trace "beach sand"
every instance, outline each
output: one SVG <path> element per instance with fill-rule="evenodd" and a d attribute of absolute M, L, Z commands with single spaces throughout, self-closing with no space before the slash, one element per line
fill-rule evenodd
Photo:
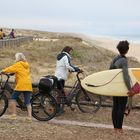
<path fill-rule="evenodd" d="M 118 53 L 118 49 L 117 51 L 116 47 L 120 40 L 110 38 L 106 37 L 95 37 L 87 36 L 88 42 L 89 42 L 98 47 L 102 47 L 106 49 L 110 50 L 116 53 Z M 136 58 L 140 63 L 140 43 L 136 43 L 128 42 L 130 43 L 129 48 L 130 46 L 127 56 L 133 57 Z"/>

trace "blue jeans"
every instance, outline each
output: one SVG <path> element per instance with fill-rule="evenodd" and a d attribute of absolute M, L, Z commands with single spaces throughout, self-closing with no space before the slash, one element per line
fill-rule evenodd
<path fill-rule="evenodd" d="M 17 99 L 22 92 L 24 95 L 24 103 L 27 107 L 30 103 L 30 93 L 32 92 L 28 91 L 14 91 L 11 98 L 13 100 L 17 100 Z"/>

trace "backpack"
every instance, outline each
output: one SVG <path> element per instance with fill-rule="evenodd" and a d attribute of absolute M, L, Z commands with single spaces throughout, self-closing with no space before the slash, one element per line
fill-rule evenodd
<path fill-rule="evenodd" d="M 56 77 L 52 75 L 48 75 L 43 77 L 42 77 L 39 82 L 39 90 L 44 93 L 50 93 L 50 92 L 57 84 L 57 77 Z"/>

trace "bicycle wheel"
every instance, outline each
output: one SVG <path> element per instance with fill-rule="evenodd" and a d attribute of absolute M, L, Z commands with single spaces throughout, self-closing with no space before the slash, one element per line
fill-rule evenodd
<path fill-rule="evenodd" d="M 3 94 L 1 95 L 0 96 L 0 116 L 2 116 L 5 112 L 8 107 L 8 101 L 7 97 Z"/>
<path fill-rule="evenodd" d="M 61 91 L 57 89 L 53 89 L 50 93 L 55 99 L 57 103 L 57 112 L 61 111 L 59 110 L 63 111 L 64 109 L 65 101 L 64 96 L 65 98 L 64 93 L 60 92 Z"/>
<path fill-rule="evenodd" d="M 79 108 L 81 112 L 86 113 L 95 113 L 100 109 L 101 105 L 101 96 L 94 94 L 88 92 L 83 89 L 80 89 L 77 94 L 76 96 L 76 100 L 78 107 Z"/>
<path fill-rule="evenodd" d="M 47 95 L 40 93 L 39 93 L 34 96 L 33 97 L 31 100 L 32 109 L 32 113 L 33 117 L 40 121 L 47 121 L 53 118 L 54 117 L 55 117 L 57 109 L 57 104 L 54 98 L 50 95 L 46 94 Z"/>

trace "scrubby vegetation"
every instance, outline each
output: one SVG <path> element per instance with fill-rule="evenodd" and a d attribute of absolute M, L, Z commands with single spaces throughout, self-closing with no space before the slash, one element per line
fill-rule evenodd
<path fill-rule="evenodd" d="M 77 37 L 74 37 L 62 34 L 59 34 L 59 38 L 57 33 L 39 32 L 35 31 L 21 30 L 22 31 L 18 33 L 23 35 L 28 33 L 34 35 L 34 37 L 37 35 L 42 37 L 50 38 L 48 37 L 54 38 L 58 37 L 58 41 L 39 41 L 37 40 L 32 42 L 28 44 L 21 45 L 20 47 L 8 47 L 0 48 L 0 69 L 1 69 L 12 64 L 14 60 L 14 56 L 16 52 L 23 52 L 26 56 L 30 64 L 32 76 L 33 81 L 39 80 L 40 76 L 41 76 L 49 74 L 54 74 L 55 69 L 56 57 L 59 52 L 67 45 L 72 46 L 74 50 L 72 56 L 73 61 L 72 59 L 73 64 L 77 65 L 81 68 L 88 74 L 99 71 L 103 70 L 108 69 L 109 66 L 111 61 L 115 54 L 112 52 L 99 47 L 91 46 L 82 43 L 82 39 Z M 140 64 L 133 58 L 129 58 L 129 67 L 140 67 Z"/>
<path fill-rule="evenodd" d="M 56 59 L 56 55 L 61 51 L 64 46 L 68 45 L 73 47 L 74 51 L 72 55 L 72 63 L 77 65 L 85 71 L 87 75 L 91 73 L 108 69 L 112 58 L 116 55 L 112 52 L 105 49 L 84 43 L 82 39 L 77 37 L 69 36 L 64 34 L 56 33 L 43 32 L 28 30 L 16 30 L 17 35 L 31 35 L 38 39 L 28 44 L 21 45 L 20 47 L 8 47 L 0 48 L 0 70 L 13 63 L 15 59 L 14 57 L 15 53 L 19 52 L 23 52 L 26 56 L 30 64 L 33 82 L 37 82 L 37 81 L 41 76 L 49 74 L 54 74 L 55 68 Z M 52 140 L 57 139 L 81 139 L 106 139 L 104 140 L 113 139 L 117 139 L 119 138 L 123 140 L 128 139 L 130 140 L 135 139 L 139 139 L 139 132 L 130 130 L 132 131 L 125 130 L 125 133 L 121 135 L 116 135 L 112 129 L 98 128 L 92 128 L 76 126 L 51 124 L 52 123 L 44 122 L 43 123 L 34 121 L 30 124 L 19 118 L 15 122 L 11 122 L 10 120 L 2 118 L 1 122 L 0 133 L 1 134 L 0 139 L 19 139 L 17 140 L 24 139 L 32 139 L 36 140 L 41 139 L 41 140 L 48 139 Z M 70 120 L 83 122 L 105 124 L 112 124 L 111 119 L 111 108 L 102 108 L 95 114 L 83 114 L 77 109 L 73 112 L 68 108 L 66 108 L 65 113 L 61 116 L 60 116 L 55 119 L 62 120 Z M 140 116 L 139 110 L 133 110 L 130 114 L 124 121 L 124 125 L 135 127 L 139 128 L 139 114 Z M 129 67 L 140 67 L 140 64 L 133 58 L 129 58 Z M 47 38 L 55 39 L 59 39 L 55 41 L 49 40 L 51 41 L 41 41 L 37 38 L 49 39 Z M 18 110 L 18 114 L 21 116 L 25 116 L 25 112 L 21 112 L 21 110 Z M 69 82 L 70 82 L 75 78 L 72 75 Z M 104 100 L 102 97 L 102 101 L 107 103 L 107 100 Z M 135 97 L 134 100 L 138 99 L 140 98 Z M 137 101 L 137 102 L 139 106 L 139 101 Z M 14 132 L 17 135 L 13 135 Z M 111 99 L 108 103 L 110 104 Z M 99 42 L 94 42 L 95 44 Z"/>

